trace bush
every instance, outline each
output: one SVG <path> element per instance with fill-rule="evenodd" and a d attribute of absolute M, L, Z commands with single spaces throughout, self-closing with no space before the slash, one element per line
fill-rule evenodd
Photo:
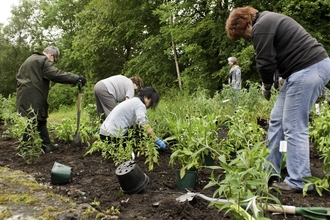
<path fill-rule="evenodd" d="M 77 104 L 78 91 L 78 87 L 73 85 L 63 84 L 55 84 L 51 89 L 49 93 L 48 101 L 49 105 L 49 111 L 50 113 L 56 111 L 57 111 L 62 107 L 69 107 L 76 106 Z M 91 86 L 85 86 L 83 91 L 82 106 L 83 108 L 89 104 L 94 104 L 95 102 L 93 90 Z M 96 113 L 96 109 L 95 107 L 95 111 Z"/>
<path fill-rule="evenodd" d="M 55 84 L 55 85 L 51 87 L 49 94 L 48 100 L 49 106 L 49 112 L 58 111 L 61 106 L 71 106 L 76 103 L 78 94 L 78 90 L 76 86 L 69 85 L 63 84 Z"/>

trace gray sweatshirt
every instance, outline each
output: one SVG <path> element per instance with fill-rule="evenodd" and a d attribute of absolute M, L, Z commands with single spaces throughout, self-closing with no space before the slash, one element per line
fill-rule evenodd
<path fill-rule="evenodd" d="M 134 88 L 132 80 L 122 75 L 115 75 L 102 80 L 101 80 L 105 85 L 109 93 L 113 95 L 115 98 L 117 102 L 121 102 L 125 100 L 127 95 L 128 98 L 130 98 L 134 97 Z"/>

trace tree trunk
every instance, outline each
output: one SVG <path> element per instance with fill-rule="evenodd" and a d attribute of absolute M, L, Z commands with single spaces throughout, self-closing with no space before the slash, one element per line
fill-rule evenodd
<path fill-rule="evenodd" d="M 178 78 L 178 82 L 180 91 L 182 90 L 182 85 L 180 71 L 178 62 L 178 58 L 176 49 L 176 45 L 174 41 L 173 36 L 171 37 L 172 39 L 171 38 L 172 42 L 172 48 L 175 62 L 176 70 Z"/>

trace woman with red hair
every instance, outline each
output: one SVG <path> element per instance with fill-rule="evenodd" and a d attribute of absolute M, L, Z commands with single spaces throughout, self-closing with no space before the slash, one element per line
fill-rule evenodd
<path fill-rule="evenodd" d="M 279 150 L 280 141 L 287 141 L 287 147 L 286 163 L 287 167 L 288 175 L 281 184 L 276 182 L 270 183 L 272 187 L 278 188 L 284 193 L 301 192 L 304 186 L 303 183 L 308 182 L 303 178 L 311 176 L 309 156 L 309 135 L 308 126 L 309 112 L 316 101 L 325 85 L 327 84 L 330 78 L 330 60 L 326 51 L 322 45 L 314 38 L 298 23 L 293 19 L 285 15 L 268 11 L 259 12 L 256 8 L 248 7 L 236 8 L 230 13 L 226 23 L 226 31 L 229 38 L 235 41 L 241 39 L 252 40 L 253 45 L 256 52 L 256 65 L 262 81 L 262 92 L 266 99 L 270 100 L 271 94 L 271 88 L 274 81 L 274 74 L 277 70 L 280 77 L 284 79 L 283 85 L 280 91 L 271 113 L 268 132 L 268 146 L 270 154 L 265 158 L 274 165 L 274 170 L 265 164 L 273 173 L 280 174 L 281 154 Z M 312 190 L 311 186 L 308 190 Z"/>

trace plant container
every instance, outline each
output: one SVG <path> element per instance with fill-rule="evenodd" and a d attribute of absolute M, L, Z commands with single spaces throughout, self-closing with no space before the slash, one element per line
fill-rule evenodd
<path fill-rule="evenodd" d="M 196 181 L 197 171 L 193 171 L 189 170 L 185 171 L 185 174 L 182 179 L 180 176 L 180 169 L 178 169 L 177 172 L 177 188 L 180 190 L 184 190 L 190 188 L 195 188 L 195 185 Z"/>
<path fill-rule="evenodd" d="M 208 166 L 213 166 L 214 165 L 214 161 L 212 157 L 210 156 L 212 155 L 205 155 L 204 157 L 205 165 Z"/>
<path fill-rule="evenodd" d="M 68 166 L 61 164 L 57 162 L 55 162 L 51 171 L 51 184 L 57 185 L 58 184 L 65 184 L 71 182 L 72 178 L 71 176 L 71 172 L 72 168 Z"/>
<path fill-rule="evenodd" d="M 127 161 L 118 166 L 118 167 L 115 172 L 117 176 L 120 185 L 122 189 L 125 194 L 133 194 L 141 192 L 147 185 L 149 181 L 149 177 L 144 173 L 136 163 L 135 161 L 131 160 L 132 161 Z"/>

